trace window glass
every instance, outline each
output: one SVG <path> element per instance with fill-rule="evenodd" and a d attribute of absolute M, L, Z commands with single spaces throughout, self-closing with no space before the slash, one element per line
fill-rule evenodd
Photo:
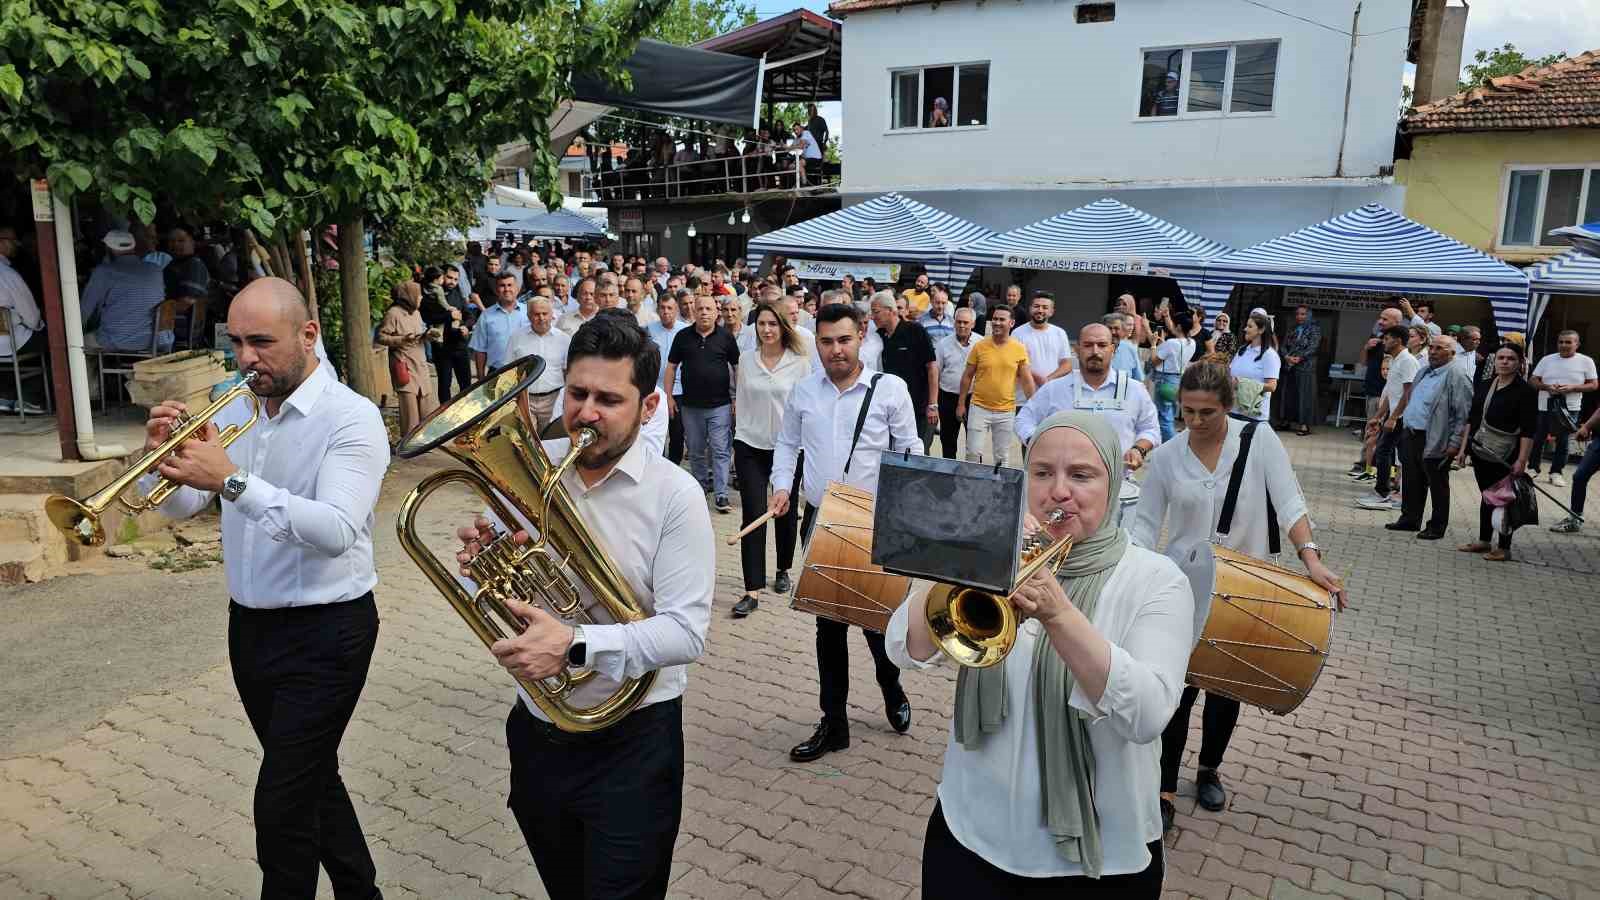
<path fill-rule="evenodd" d="M 985 65 L 968 65 L 960 67 L 959 76 L 959 88 L 957 94 L 958 109 L 955 121 L 960 126 L 987 125 L 988 83 L 989 66 Z"/>
<path fill-rule="evenodd" d="M 1140 117 L 1165 116 L 1175 116 L 1178 111 L 1179 86 L 1182 74 L 1183 49 L 1178 49 L 1145 51 L 1142 76 Z"/>
<path fill-rule="evenodd" d="M 955 68 L 950 66 L 927 68 L 923 70 L 923 126 L 930 128 L 951 126 L 952 121 L 955 80 Z"/>
<path fill-rule="evenodd" d="M 1191 67 L 1189 78 L 1187 112 L 1221 112 L 1229 49 L 1223 49 L 1197 50 L 1191 54 Z"/>
<path fill-rule="evenodd" d="M 1539 189 L 1542 172 L 1534 171 L 1513 171 L 1510 175 L 1505 220 L 1501 243 L 1508 245 L 1526 245 L 1534 243 L 1534 226 L 1538 207 Z"/>
<path fill-rule="evenodd" d="M 920 71 L 898 72 L 892 75 L 894 117 L 893 128 L 916 128 L 919 124 L 919 113 L 920 99 L 919 95 Z"/>
<path fill-rule="evenodd" d="M 1235 51 L 1234 73 L 1230 97 L 1229 112 L 1271 111 L 1273 102 L 1278 43 L 1240 44 Z"/>
<path fill-rule="evenodd" d="M 1588 174 L 1588 188 L 1584 214 L 1581 221 L 1585 224 L 1589 223 L 1600 222 L 1600 169 L 1591 169 Z"/>
<path fill-rule="evenodd" d="M 1549 232 L 1553 229 L 1577 224 L 1581 192 L 1585 172 L 1581 169 L 1557 169 L 1548 172 L 1544 210 L 1542 223 L 1532 243 L 1545 245 L 1570 242 L 1562 237 L 1550 237 Z"/>

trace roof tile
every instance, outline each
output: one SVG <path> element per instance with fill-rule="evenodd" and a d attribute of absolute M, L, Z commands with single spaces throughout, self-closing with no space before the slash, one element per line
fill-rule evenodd
<path fill-rule="evenodd" d="M 1554 128 L 1600 128 L 1600 49 L 1542 67 L 1531 66 L 1519 73 L 1493 78 L 1470 89 L 1411 110 L 1402 118 L 1402 129 L 1411 134 Z"/>

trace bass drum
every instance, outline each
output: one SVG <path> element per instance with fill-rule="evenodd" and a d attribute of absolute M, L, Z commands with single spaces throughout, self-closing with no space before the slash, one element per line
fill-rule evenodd
<path fill-rule="evenodd" d="M 905 601 L 910 585 L 909 577 L 889 574 L 871 562 L 875 498 L 863 491 L 838 482 L 829 483 L 817 516 L 791 606 L 797 610 L 882 633 L 894 611 Z"/>
<path fill-rule="evenodd" d="M 1209 614 L 1190 661 L 1187 680 L 1190 685 L 1283 715 L 1297 708 L 1313 688 L 1327 661 L 1333 633 L 1334 604 L 1328 593 L 1303 574 L 1215 545 L 1210 548 L 1215 558 L 1215 582 Z"/>

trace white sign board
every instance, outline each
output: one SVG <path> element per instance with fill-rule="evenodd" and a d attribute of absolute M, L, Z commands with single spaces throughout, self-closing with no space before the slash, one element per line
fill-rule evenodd
<path fill-rule="evenodd" d="M 642 233 L 644 229 L 644 216 L 643 209 L 622 209 L 618 211 L 618 231 L 626 233 Z"/>
<path fill-rule="evenodd" d="M 31 190 L 33 217 L 35 222 L 50 222 L 54 220 L 53 203 L 48 181 L 44 179 L 33 179 L 31 183 Z"/>
<path fill-rule="evenodd" d="M 803 280 L 839 281 L 846 273 L 858 280 L 871 277 L 877 283 L 893 283 L 898 281 L 902 264 L 894 263 L 872 263 L 868 262 L 791 259 L 788 263 L 796 268 L 798 277 Z"/>
<path fill-rule="evenodd" d="M 1129 275 L 1139 276 L 1156 274 L 1143 259 L 1093 257 L 1065 254 L 1018 252 L 1005 252 L 1002 261 L 1003 267 L 1080 274 Z"/>

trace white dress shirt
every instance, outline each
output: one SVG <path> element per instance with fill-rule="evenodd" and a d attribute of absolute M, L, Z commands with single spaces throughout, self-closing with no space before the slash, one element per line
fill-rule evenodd
<path fill-rule="evenodd" d="M 1094 609 L 1092 625 L 1110 645 L 1110 669 L 1098 706 L 1090 701 L 1076 684 L 1068 704 L 1091 717 L 1088 727 L 1094 767 L 1092 779 L 1103 847 L 1103 874 L 1109 876 L 1142 872 L 1151 862 L 1147 844 L 1162 837 L 1159 804 L 1160 736 L 1177 705 L 1192 644 L 1190 630 L 1193 601 L 1187 580 L 1169 559 L 1132 545 L 1116 567 Z M 1032 662 L 1036 641 L 1049 639 L 1035 618 L 1020 626 L 1015 646 L 1004 660 L 1007 715 L 1000 729 L 969 750 L 949 736 L 938 794 L 949 831 L 965 847 L 1004 871 L 1028 877 L 1082 876 L 1082 867 L 1061 857 L 1043 821 Z M 913 660 L 907 649 L 907 629 L 926 625 L 909 621 L 910 601 L 893 613 L 884 636 L 887 655 L 901 669 L 925 669 L 945 661 L 941 651 L 924 663 Z M 929 582 L 913 582 L 912 595 L 927 593 Z"/>
<path fill-rule="evenodd" d="M 652 417 L 642 424 L 638 441 L 658 454 L 663 453 L 668 437 L 668 406 L 666 394 L 658 385 L 653 392 L 657 399 L 656 410 Z M 552 409 L 552 422 L 560 421 L 563 415 L 565 392 L 564 385 L 557 394 Z"/>
<path fill-rule="evenodd" d="M 577 706 L 593 706 L 615 692 L 621 680 L 659 672 L 641 707 L 682 696 L 687 683 L 687 665 L 702 654 L 709 623 L 715 578 L 715 545 L 708 508 L 696 479 L 641 440 L 634 443 L 599 484 L 587 488 L 575 468 L 568 471 L 561 481 L 582 518 L 646 611 L 647 618 L 631 624 L 582 625 L 587 648 L 587 666 L 598 674 L 568 697 Z M 568 438 L 544 441 L 544 448 L 552 460 L 562 460 L 570 445 Z M 548 718 L 519 686 L 518 695 L 533 715 L 548 722 Z M 579 596 L 585 610 L 597 606 L 591 591 L 580 583 Z"/>
<path fill-rule="evenodd" d="M 530 326 L 509 335 L 503 355 L 504 360 L 509 363 L 531 354 L 541 356 L 547 364 L 541 375 L 528 390 L 532 394 L 543 394 L 558 390 L 564 385 L 564 373 L 571 336 L 552 326 L 544 335 L 536 334 Z"/>
<path fill-rule="evenodd" d="M 346 601 L 362 596 L 377 584 L 372 538 L 375 502 L 390 459 L 388 434 L 375 405 L 336 380 L 330 367 L 319 363 L 282 405 L 276 418 L 267 418 L 264 401 L 260 419 L 226 450 L 229 457 L 247 476 L 247 487 L 236 501 L 222 503 L 221 526 L 226 581 L 232 600 L 248 608 L 276 608 Z M 182 519 L 207 508 L 214 494 L 183 486 L 160 509 L 166 516 Z M 249 414 L 246 402 L 234 402 L 215 419 L 219 428 L 244 421 Z M 140 481 L 147 491 L 157 478 L 153 473 Z"/>
<path fill-rule="evenodd" d="M 1210 572 L 1209 553 L 1196 554 L 1214 538 L 1240 443 L 1239 436 L 1248 423 L 1229 417 L 1228 430 L 1215 470 L 1209 470 L 1189 448 L 1189 431 L 1182 432 L 1150 454 L 1129 538 L 1137 545 L 1155 550 L 1164 524 L 1169 538 L 1164 553 L 1189 575 L 1194 596 L 1205 600 L 1195 605 L 1194 638 L 1198 639 L 1210 608 L 1211 585 L 1203 577 Z M 1281 441 L 1268 425 L 1260 423 L 1254 435 L 1228 536 L 1219 540 L 1223 546 L 1262 560 L 1271 558 L 1266 503 L 1269 490 L 1279 525 L 1284 532 L 1310 512 Z"/>
<path fill-rule="evenodd" d="M 969 334 L 967 342 L 963 345 L 953 333 L 939 340 L 935 348 L 939 369 L 939 390 L 949 393 L 958 393 L 970 353 L 980 338 L 976 333 Z"/>
<path fill-rule="evenodd" d="M 8 258 L 0 255 L 0 308 L 8 308 L 12 334 L 0 334 L 0 359 L 8 359 L 14 355 L 14 349 L 26 343 L 34 333 L 43 329 L 44 323 L 38 306 L 23 278 L 13 268 Z"/>
<path fill-rule="evenodd" d="M 916 424 L 916 409 L 902 378 L 863 367 L 853 385 L 840 392 L 823 369 L 801 380 L 792 388 L 775 445 L 774 463 L 770 483 L 774 491 L 792 489 L 798 454 L 804 450 L 803 492 L 808 503 L 820 506 L 829 482 L 840 481 L 876 496 L 880 451 L 891 449 L 921 455 L 922 447 Z M 852 458 L 849 453 L 861 405 L 873 377 L 881 375 Z M 849 473 L 844 472 L 849 457 Z"/>
<path fill-rule="evenodd" d="M 561 317 L 556 324 L 557 328 L 568 334 L 575 334 L 579 327 L 593 319 L 593 316 L 585 317 L 575 308 Z M 598 315 L 598 309 L 595 314 Z"/>
<path fill-rule="evenodd" d="M 793 387 L 813 370 L 810 355 L 785 350 L 771 370 L 762 362 L 760 351 L 741 353 L 736 372 L 736 393 L 739 399 L 735 428 L 735 439 L 754 449 L 772 451 L 781 425 L 784 410 Z"/>
<path fill-rule="evenodd" d="M 1081 371 L 1075 371 L 1038 389 L 1030 400 L 1018 411 L 1014 425 L 1017 438 L 1024 443 L 1030 440 L 1039 424 L 1055 413 L 1071 410 L 1093 411 L 1103 415 L 1116 431 L 1122 452 L 1127 452 L 1139 438 L 1146 439 L 1153 447 L 1161 444 L 1158 417 L 1153 399 L 1140 382 L 1135 381 L 1126 373 L 1109 372 L 1099 388 L 1091 388 L 1083 380 Z M 1125 385 L 1120 402 L 1117 397 L 1119 374 Z"/>
<path fill-rule="evenodd" d="M 735 338 L 736 345 L 741 355 L 748 354 L 756 349 L 758 341 L 755 326 L 743 325 Z"/>

